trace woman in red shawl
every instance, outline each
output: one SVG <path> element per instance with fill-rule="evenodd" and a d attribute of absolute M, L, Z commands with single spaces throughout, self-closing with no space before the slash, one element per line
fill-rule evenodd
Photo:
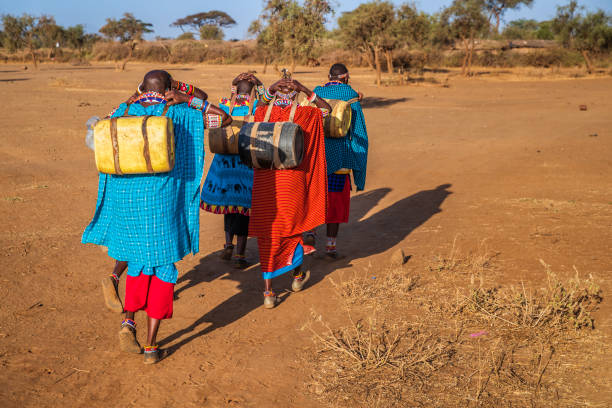
<path fill-rule="evenodd" d="M 304 153 L 302 163 L 296 168 L 285 170 L 275 170 L 255 169 L 254 173 L 252 202 L 249 235 L 257 238 L 262 272 L 265 283 L 264 300 L 264 307 L 273 309 L 279 300 L 272 288 L 272 279 L 285 273 L 292 271 L 294 279 L 292 286 L 293 291 L 300 291 L 309 277 L 309 271 L 301 272 L 301 266 L 304 255 L 315 251 L 313 247 L 304 247 L 302 243 L 302 233 L 325 223 L 327 183 L 322 108 L 331 111 L 329 104 L 298 82 L 290 79 L 282 79 L 271 86 L 264 94 L 263 101 L 268 104 L 274 99 L 269 122 L 288 121 L 292 104 L 300 92 L 304 92 L 317 107 L 298 107 L 293 121 L 302 128 L 304 137 Z M 255 114 L 255 122 L 262 122 L 269 106 L 259 106 Z"/>

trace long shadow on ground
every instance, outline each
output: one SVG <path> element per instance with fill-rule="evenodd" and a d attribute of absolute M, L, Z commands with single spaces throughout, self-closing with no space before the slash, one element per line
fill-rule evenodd
<path fill-rule="evenodd" d="M 320 281 L 333 270 L 349 266 L 353 260 L 381 253 L 395 246 L 413 231 L 434 215 L 442 211 L 439 207 L 449 194 L 453 194 L 448 189 L 452 185 L 444 184 L 430 190 L 424 190 L 398 201 L 392 205 L 362 220 L 362 218 L 390 192 L 390 188 L 381 188 L 355 196 L 351 200 L 351 215 L 349 223 L 340 227 L 339 248 L 350 241 L 353 250 L 344 259 L 331 263 L 321 260 L 313 260 L 309 263 L 312 271 L 309 287 Z M 257 266 L 244 271 L 233 269 L 219 259 L 219 251 L 202 258 L 199 265 L 182 276 L 177 283 L 176 295 L 180 296 L 185 291 L 203 282 L 210 282 L 218 278 L 236 281 L 240 291 L 218 305 L 188 326 L 170 335 L 159 342 L 162 346 L 180 340 L 168 348 L 169 355 L 191 341 L 214 330 L 235 322 L 262 304 L 261 292 L 263 283 Z M 275 279 L 275 288 L 289 287 L 291 278 L 287 276 Z M 323 226 L 318 240 L 323 241 L 325 235 Z M 249 247 L 256 248 L 254 240 L 250 239 Z M 207 323 L 206 328 L 199 327 Z M 280 296 L 287 297 L 289 293 Z"/>

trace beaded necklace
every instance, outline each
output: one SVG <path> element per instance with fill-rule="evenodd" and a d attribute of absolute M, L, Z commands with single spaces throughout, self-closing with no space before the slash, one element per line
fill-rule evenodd
<path fill-rule="evenodd" d="M 323 86 L 338 85 L 342 84 L 344 83 L 336 80 L 333 80 L 328 82 Z"/>
<path fill-rule="evenodd" d="M 285 107 L 291 105 L 293 102 L 293 100 L 298 93 L 297 91 L 293 91 L 287 94 L 283 93 L 277 91 L 275 95 L 276 96 L 276 100 L 274 104 L 276 106 L 281 106 Z"/>
<path fill-rule="evenodd" d="M 138 104 L 147 103 L 166 103 L 167 101 L 163 95 L 157 92 L 151 91 L 150 92 L 146 92 L 139 95 L 137 99 L 133 102 Z"/>
<path fill-rule="evenodd" d="M 246 106 L 249 104 L 250 100 L 250 95 L 246 94 L 238 94 L 237 96 L 236 94 L 235 106 L 237 107 L 242 106 Z M 230 102 L 231 104 L 231 99 L 226 97 L 223 97 L 220 99 L 220 103 L 229 106 Z"/>

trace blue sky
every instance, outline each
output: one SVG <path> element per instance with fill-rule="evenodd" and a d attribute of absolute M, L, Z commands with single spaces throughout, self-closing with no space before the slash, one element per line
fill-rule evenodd
<path fill-rule="evenodd" d="M 18 14 L 27 13 L 35 15 L 46 14 L 53 15 L 58 23 L 65 26 L 84 24 L 87 32 L 97 32 L 108 17 L 118 18 L 125 12 L 132 12 L 137 18 L 153 24 L 154 33 L 147 37 L 151 39 L 158 35 L 164 37 L 176 37 L 181 31 L 168 25 L 177 19 L 194 13 L 216 9 L 225 11 L 237 21 L 238 25 L 225 30 L 226 39 L 234 38 L 243 39 L 247 37 L 247 30 L 249 25 L 261 11 L 263 0 L 227 0 L 223 1 L 197 0 L 164 1 L 159 0 L 47 0 L 0 0 L 0 14 Z M 523 7 L 519 10 L 506 13 L 505 20 L 509 21 L 519 18 L 529 18 L 544 20 L 552 18 L 555 14 L 557 5 L 567 4 L 569 0 L 560 1 L 542 0 L 535 0 L 531 8 Z M 449 0 L 415 0 L 418 8 L 429 13 L 436 12 L 452 2 Z M 579 3 L 591 10 L 603 9 L 612 15 L 612 0 L 579 0 Z M 363 0 L 336 0 L 336 18 L 341 12 L 352 10 L 360 4 Z M 394 4 L 402 4 L 403 0 L 393 0 Z"/>

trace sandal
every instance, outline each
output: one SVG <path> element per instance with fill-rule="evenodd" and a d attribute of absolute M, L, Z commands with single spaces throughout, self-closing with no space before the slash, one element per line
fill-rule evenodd
<path fill-rule="evenodd" d="M 225 244 L 223 249 L 221 255 L 220 254 L 221 259 L 226 260 L 230 260 L 232 257 L 234 246 L 235 245 L 229 244 Z"/>
<path fill-rule="evenodd" d="M 293 292 L 297 292 L 301 291 L 304 287 L 306 282 L 309 280 L 310 276 L 310 271 L 302 272 L 301 271 L 296 273 L 294 272 L 292 286 L 292 288 Z"/>
<path fill-rule="evenodd" d="M 115 277 L 115 275 L 110 275 L 102 280 L 102 289 L 106 307 L 111 311 L 117 313 L 123 313 L 123 307 L 118 291 L 118 278 Z"/>
<path fill-rule="evenodd" d="M 272 309 L 273 308 L 280 302 L 280 298 L 272 291 L 264 291 L 264 308 L 268 309 Z"/>
<path fill-rule="evenodd" d="M 144 349 L 144 364 L 154 364 L 160 361 L 160 352 L 159 348 L 156 344 L 155 346 L 145 346 Z"/>
<path fill-rule="evenodd" d="M 125 352 L 137 354 L 141 354 L 141 347 L 136 337 L 136 325 L 134 321 L 130 319 L 125 319 L 122 321 L 121 328 L 119 335 L 120 349 Z"/>

